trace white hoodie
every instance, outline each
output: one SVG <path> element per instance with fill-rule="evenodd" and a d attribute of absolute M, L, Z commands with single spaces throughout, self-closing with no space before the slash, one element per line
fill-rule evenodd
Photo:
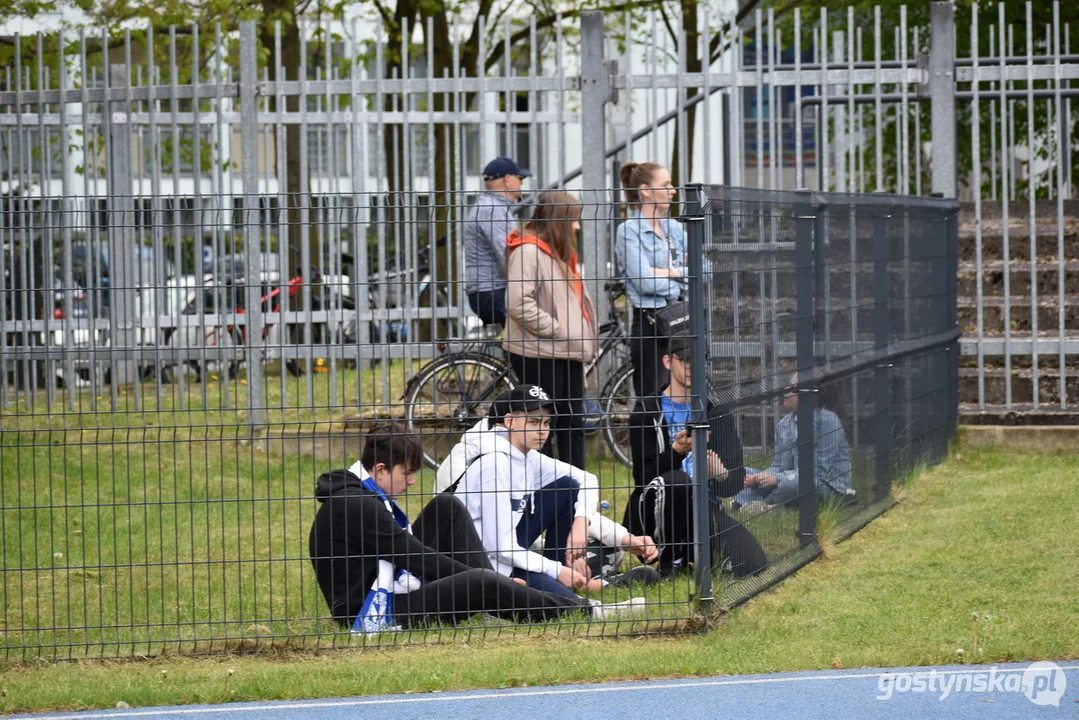
<path fill-rule="evenodd" d="M 524 454 L 509 443 L 506 429 L 499 426 L 485 432 L 466 432 L 466 463 L 470 463 L 456 491 L 457 496 L 465 503 L 493 566 L 500 574 L 509 575 L 515 567 L 523 571 L 541 573 L 557 578 L 563 564 L 521 547 L 517 540 L 516 530 L 528 500 L 534 492 L 562 477 L 572 477 L 580 486 L 574 512 L 575 517 L 593 517 L 598 500 L 598 482 L 594 475 L 535 451 Z"/>
<path fill-rule="evenodd" d="M 435 493 L 443 492 L 465 473 L 468 463 L 468 443 L 470 439 L 489 430 L 487 417 L 480 419 L 475 425 L 463 434 L 460 441 L 454 445 L 449 454 L 439 467 L 436 474 Z M 597 511 L 591 514 L 587 537 L 609 547 L 621 547 L 624 538 L 630 533 L 624 526 Z M 542 542 L 542 536 L 536 543 Z"/>

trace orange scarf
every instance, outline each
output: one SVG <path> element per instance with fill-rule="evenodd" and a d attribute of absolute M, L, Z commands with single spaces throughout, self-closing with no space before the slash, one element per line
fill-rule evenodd
<path fill-rule="evenodd" d="M 534 245 L 553 258 L 557 259 L 552 249 L 547 242 L 533 235 L 524 235 L 518 231 L 514 230 L 507 237 L 507 250 L 528 244 Z M 578 256 L 577 252 L 571 252 L 569 260 L 567 264 L 572 276 L 572 287 L 578 298 L 583 317 L 586 323 L 590 320 L 584 300 L 584 292 L 583 283 L 578 270 Z"/>

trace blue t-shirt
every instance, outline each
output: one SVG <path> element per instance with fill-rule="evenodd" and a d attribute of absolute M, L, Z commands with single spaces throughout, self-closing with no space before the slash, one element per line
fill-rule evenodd
<path fill-rule="evenodd" d="M 660 395 L 661 407 L 668 430 L 668 442 L 672 444 L 677 436 L 688 424 L 691 418 L 692 404 L 675 402 L 664 393 Z M 692 450 L 685 458 L 682 465 L 682 470 L 692 477 L 693 473 L 693 455 Z"/>

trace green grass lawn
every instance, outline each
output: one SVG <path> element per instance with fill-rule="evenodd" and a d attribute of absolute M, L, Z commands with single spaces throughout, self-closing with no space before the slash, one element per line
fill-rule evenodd
<path fill-rule="evenodd" d="M 163 427 L 189 433 L 193 437 L 233 437 L 248 430 L 249 406 L 246 366 L 241 366 L 234 379 L 215 371 L 206 371 L 203 383 L 190 376 L 182 382 L 150 378 L 137 385 L 122 386 L 114 389 L 106 384 L 96 389 L 96 396 L 90 387 L 76 389 L 72 406 L 68 408 L 67 390 L 57 389 L 51 407 L 44 389 L 28 393 L 10 386 L 6 389 L 11 405 L 0 414 L 3 431 L 54 431 L 92 429 L 115 429 L 132 432 Z M 316 423 L 339 422 L 350 416 L 401 416 L 400 400 L 409 379 L 425 361 L 392 360 L 359 370 L 341 363 L 298 377 L 281 372 L 280 361 L 268 362 L 264 369 L 263 394 L 257 405 L 264 409 L 267 426 L 295 428 Z"/>
<path fill-rule="evenodd" d="M 304 652 L 288 651 L 195 658 L 162 657 L 145 661 L 86 661 L 8 665 L 0 675 L 0 711 L 109 707 L 122 700 L 132 705 L 312 697 L 662 677 L 852 667 L 1079 658 L 1079 607 L 1074 598 L 1079 582 L 1079 540 L 1074 521 L 1079 492 L 1075 471 L 1078 456 L 1036 456 L 993 451 L 961 450 L 944 466 L 928 471 L 901 488 L 902 502 L 844 544 L 824 543 L 824 556 L 773 590 L 755 598 L 720 619 L 709 633 L 685 636 L 609 639 L 546 635 L 526 638 L 522 632 L 479 633 L 445 645 Z M 292 527 L 296 518 L 266 518 L 272 526 Z M 529 654 L 542 654 L 543 662 L 521 662 Z M 26 543 L 31 533 L 24 526 L 19 535 Z M 101 578 L 87 578 L 89 589 Z"/>

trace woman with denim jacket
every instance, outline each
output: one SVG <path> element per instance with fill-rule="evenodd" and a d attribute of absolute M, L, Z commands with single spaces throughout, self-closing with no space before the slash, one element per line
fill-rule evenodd
<path fill-rule="evenodd" d="M 685 234 L 682 224 L 668 215 L 676 193 L 669 171 L 657 162 L 627 163 L 621 169 L 621 180 L 627 200 L 628 215 L 616 232 L 615 253 L 633 311 L 630 339 L 630 354 L 634 369 L 634 385 L 637 397 L 653 397 L 667 384 L 667 372 L 660 361 L 666 352 L 666 339 L 657 336 L 654 318 L 655 312 L 683 296 L 687 271 Z"/>

